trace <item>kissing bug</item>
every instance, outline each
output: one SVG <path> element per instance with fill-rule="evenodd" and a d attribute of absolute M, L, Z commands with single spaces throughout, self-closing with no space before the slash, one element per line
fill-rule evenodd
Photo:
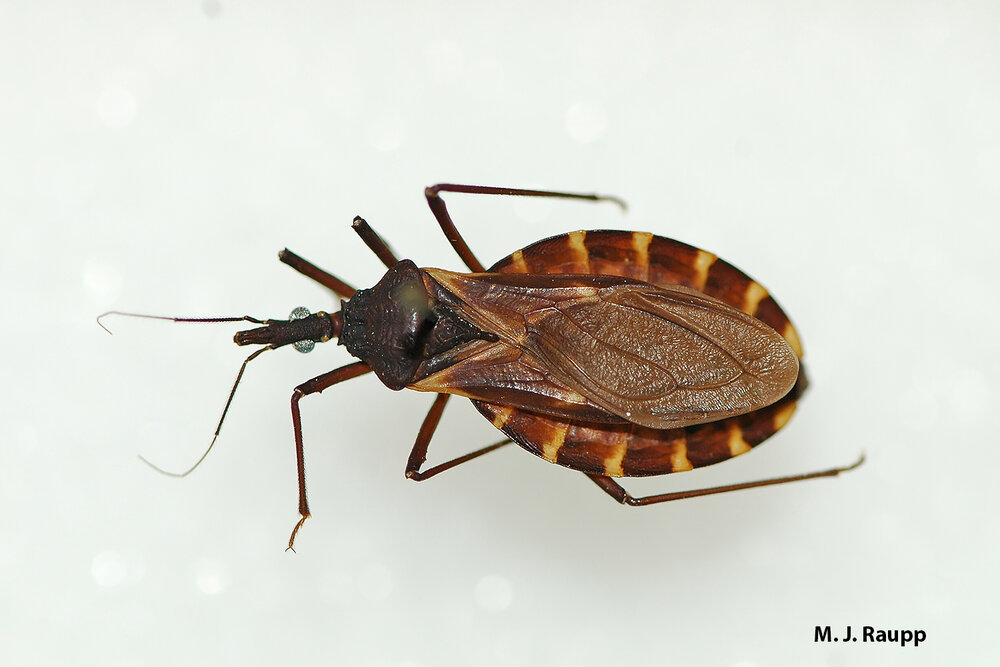
<path fill-rule="evenodd" d="M 218 435 L 246 365 L 262 352 L 291 344 L 302 352 L 335 337 L 358 361 L 325 373 L 295 387 L 291 399 L 299 491 L 299 519 L 290 536 L 288 549 L 310 513 L 305 487 L 304 452 L 299 403 L 302 398 L 372 371 L 392 391 L 406 388 L 438 394 L 420 428 L 406 466 L 405 477 L 419 482 L 513 442 L 543 459 L 583 473 L 620 504 L 643 505 L 827 476 L 851 470 L 864 462 L 817 472 L 644 497 L 632 497 L 614 478 L 659 475 L 711 465 L 749 451 L 786 425 L 807 385 L 798 333 L 777 303 L 761 285 L 712 253 L 646 232 L 577 231 L 538 241 L 505 257 L 486 270 L 459 234 L 441 197 L 441 192 L 562 198 L 623 203 L 618 198 L 589 194 L 447 184 L 426 188 L 425 197 L 444 234 L 471 273 L 419 267 L 411 260 L 398 260 L 385 241 L 359 216 L 352 227 L 389 270 L 373 288 L 359 290 L 286 249 L 278 259 L 341 296 L 341 310 L 333 314 L 296 309 L 288 321 L 250 318 L 160 318 L 186 322 L 248 321 L 262 326 L 235 334 L 237 345 L 263 345 L 243 362 L 216 431 Z M 422 471 L 428 447 L 451 395 L 465 396 L 507 439 Z"/>

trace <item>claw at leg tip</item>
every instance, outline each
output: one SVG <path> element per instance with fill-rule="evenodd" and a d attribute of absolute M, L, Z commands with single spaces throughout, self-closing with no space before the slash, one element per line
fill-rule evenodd
<path fill-rule="evenodd" d="M 304 523 L 306 519 L 310 518 L 311 514 L 307 513 L 302 515 L 300 519 L 296 524 L 289 539 L 288 545 L 285 551 L 291 551 L 295 554 L 294 544 L 297 534 Z"/>

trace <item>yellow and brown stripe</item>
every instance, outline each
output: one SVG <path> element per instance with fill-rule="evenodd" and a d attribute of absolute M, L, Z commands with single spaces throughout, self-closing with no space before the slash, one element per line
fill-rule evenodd
<path fill-rule="evenodd" d="M 638 232 L 631 233 L 632 241 L 632 250 L 634 254 L 633 262 L 629 262 L 634 268 L 635 277 L 644 281 L 648 281 L 649 269 L 649 247 L 654 236 L 650 233 Z"/>
<path fill-rule="evenodd" d="M 489 271 L 505 273 L 524 272 L 547 274 L 585 273 L 626 277 L 663 285 L 682 285 L 701 290 L 707 284 L 711 269 L 718 260 L 713 254 L 678 241 L 642 232 L 600 230 L 585 232 L 579 231 L 548 238 L 530 245 L 496 263 Z"/>
<path fill-rule="evenodd" d="M 757 289 L 751 286 L 756 284 L 750 277 L 727 262 L 718 259 L 710 268 L 704 288 L 705 293 L 745 312 L 753 313 L 746 310 L 747 294 L 756 293 Z M 760 299 L 756 299 L 758 304 Z"/>
<path fill-rule="evenodd" d="M 596 231 L 577 231 L 539 241 L 497 262 L 489 271 L 505 273 L 571 274 L 614 275 L 646 281 L 649 277 L 650 245 L 657 237 L 644 232 Z"/>
<path fill-rule="evenodd" d="M 550 417 L 481 401 L 473 401 L 476 407 L 509 437 L 527 450 L 546 460 L 578 471 L 617 477 L 651 476 L 683 471 L 714 464 L 745 453 L 771 436 L 787 423 L 795 409 L 796 402 L 805 385 L 804 379 L 788 396 L 773 405 L 746 415 L 686 428 L 659 430 L 630 425 L 614 425 L 578 422 Z"/>
<path fill-rule="evenodd" d="M 591 274 L 590 259 L 586 241 L 588 232 L 578 231 L 553 237 L 537 242 L 502 259 L 490 268 L 489 272 L 510 273 L 567 274 Z"/>
<path fill-rule="evenodd" d="M 622 476 L 639 476 L 663 474 L 688 470 L 692 467 L 687 455 L 687 436 L 684 429 L 657 430 L 635 426 L 631 430 L 628 441 L 628 449 L 622 464 Z"/>
<path fill-rule="evenodd" d="M 704 289 L 709 271 L 717 260 L 714 254 L 675 240 L 657 236 L 653 238 L 649 248 L 650 262 L 648 282 L 659 285 L 680 285 L 700 290 Z"/>
<path fill-rule="evenodd" d="M 747 452 L 751 449 L 744 437 L 742 427 L 734 420 L 730 420 L 729 427 L 729 438 L 728 443 L 730 455 L 734 457 Z"/>
<path fill-rule="evenodd" d="M 758 318 L 783 335 L 800 358 L 803 354 L 802 346 L 796 331 L 788 318 L 764 287 L 727 262 L 719 260 L 712 265 L 704 289 L 705 293 Z"/>
<path fill-rule="evenodd" d="M 758 318 L 783 335 L 801 359 L 803 353 L 801 342 L 793 325 L 765 288 L 740 270 L 711 253 L 678 241 L 642 232 L 600 230 L 588 232 L 574 232 L 549 238 L 530 245 L 497 262 L 490 270 L 503 273 L 587 273 L 627 277 L 661 285 L 681 285 L 697 289 Z"/>
<path fill-rule="evenodd" d="M 648 282 L 650 261 L 649 250 L 650 244 L 655 237 L 651 234 L 642 232 L 628 232 L 594 231 L 587 234 L 585 245 L 588 253 L 591 272 L 597 275 L 614 275 Z"/>
<path fill-rule="evenodd" d="M 519 273 L 528 273 L 529 271 L 528 267 L 524 259 L 523 252 L 519 249 L 509 257 L 510 263 L 510 268 L 508 272 Z"/>
<path fill-rule="evenodd" d="M 760 301 L 753 315 L 779 332 L 784 337 L 798 357 L 802 358 L 804 353 L 802 345 L 796 330 L 784 312 L 770 295 Z"/>
<path fill-rule="evenodd" d="M 497 405 L 495 413 L 491 416 L 491 422 L 495 428 L 502 430 L 516 409 L 508 406 L 501 406 Z"/>
<path fill-rule="evenodd" d="M 657 430 L 631 425 L 611 425 L 558 419 L 481 401 L 472 401 L 487 418 L 522 447 L 547 460 L 572 469 L 611 477 L 660 475 L 718 463 L 751 450 L 786 425 L 807 385 L 804 366 L 800 366 L 799 381 L 788 395 L 772 405 L 749 414 L 682 429 Z M 800 358 L 803 350 L 797 334 L 784 312 L 766 290 L 744 273 L 711 253 L 680 242 L 641 232 L 595 231 L 566 234 L 537 242 L 498 262 L 490 271 L 506 273 L 587 273 L 633 278 L 660 285 L 681 285 L 698 289 L 734 307 L 750 313 L 783 335 Z"/>
<path fill-rule="evenodd" d="M 580 270 L 574 270 L 573 273 L 591 274 L 590 255 L 585 243 L 587 232 L 583 231 L 575 231 L 566 235 L 567 242 L 570 255 L 574 264 Z"/>

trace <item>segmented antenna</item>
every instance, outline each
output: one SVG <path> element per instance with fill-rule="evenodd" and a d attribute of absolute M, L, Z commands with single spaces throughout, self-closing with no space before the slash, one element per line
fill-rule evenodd
<path fill-rule="evenodd" d="M 141 461 L 158 472 L 168 476 L 181 478 L 186 476 L 192 472 L 205 460 L 212 449 L 221 431 L 222 426 L 232 403 L 237 389 L 249 362 L 267 350 L 274 349 L 274 345 L 268 345 L 255 351 L 244 360 L 237 375 L 214 434 L 210 443 L 203 453 L 194 464 L 184 471 L 179 473 L 166 470 L 153 463 L 141 455 L 137 455 Z M 97 323 L 112 336 L 113 334 L 101 320 L 112 315 L 188 323 L 220 323 L 246 321 L 255 324 L 265 325 L 267 321 L 249 316 L 200 318 L 175 317 L 133 313 L 120 311 L 108 311 L 97 317 Z"/>

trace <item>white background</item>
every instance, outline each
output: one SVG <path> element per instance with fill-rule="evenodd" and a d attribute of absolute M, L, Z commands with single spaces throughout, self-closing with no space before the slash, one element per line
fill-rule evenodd
<path fill-rule="evenodd" d="M 997 508 L 997 231 L 1000 214 L 1000 15 L 993 2 L 839 3 L 377 2 L 6 2 L 0 5 L 0 186 L 3 342 L 0 468 L 0 662 L 7 665 L 714 665 L 996 664 Z M 285 246 L 363 287 L 375 283 L 383 270 L 348 227 L 362 213 L 404 255 L 423 265 L 461 268 L 423 203 L 422 187 L 440 181 L 607 192 L 625 197 L 631 207 L 454 196 L 447 199 L 459 227 L 486 264 L 538 238 L 579 228 L 639 228 L 708 248 L 760 279 L 777 297 L 801 330 L 813 384 L 788 429 L 751 454 L 709 469 L 630 484 L 637 494 L 696 488 L 845 465 L 867 451 L 868 464 L 843 477 L 636 509 L 619 507 L 585 478 L 511 447 L 419 485 L 402 478 L 405 459 L 430 396 L 387 391 L 371 375 L 302 402 L 313 518 L 300 535 L 297 555 L 282 551 L 297 514 L 289 399 L 294 384 L 350 361 L 333 343 L 304 356 L 287 349 L 262 355 L 249 369 L 216 448 L 197 472 L 179 482 L 141 465 L 139 453 L 174 471 L 193 463 L 208 443 L 244 351 L 231 345 L 232 327 L 111 319 L 112 337 L 97 328 L 93 317 L 108 308 L 167 314 L 284 317 L 295 306 L 335 309 L 331 295 L 275 260 Z M 492 441 L 498 434 L 466 403 L 453 401 L 430 452 L 434 462 Z M 814 625 L 926 630 L 922 647 L 814 644 Z"/>

